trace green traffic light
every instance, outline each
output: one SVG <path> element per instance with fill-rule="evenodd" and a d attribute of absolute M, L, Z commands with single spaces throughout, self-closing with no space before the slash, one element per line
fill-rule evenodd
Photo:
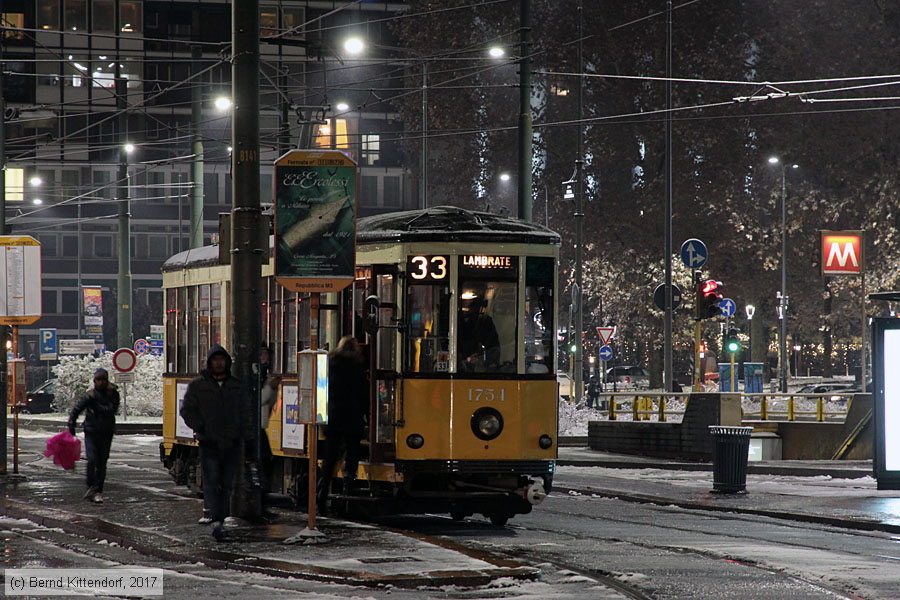
<path fill-rule="evenodd" d="M 576 345 L 573 344 L 571 347 L 571 352 L 576 352 Z"/>
<path fill-rule="evenodd" d="M 728 352 L 732 353 L 736 353 L 739 349 L 739 344 L 736 340 L 732 340 L 728 342 L 727 347 Z"/>

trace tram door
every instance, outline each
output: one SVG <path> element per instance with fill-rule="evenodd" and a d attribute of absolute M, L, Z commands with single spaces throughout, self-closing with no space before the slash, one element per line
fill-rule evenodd
<path fill-rule="evenodd" d="M 369 425 L 370 462 L 392 462 L 395 457 L 394 435 L 396 416 L 396 406 L 399 383 L 399 374 L 397 369 L 399 348 L 398 309 L 397 299 L 399 282 L 397 265 L 375 265 L 372 270 L 372 278 L 370 282 L 370 293 L 375 294 L 380 300 L 377 319 L 378 325 L 377 332 L 369 337 L 370 385 L 372 399 Z"/>

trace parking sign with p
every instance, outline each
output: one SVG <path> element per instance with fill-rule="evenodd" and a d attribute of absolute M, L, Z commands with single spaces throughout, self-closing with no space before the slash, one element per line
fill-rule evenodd
<path fill-rule="evenodd" d="M 58 360 L 58 355 L 57 331 L 55 328 L 51 329 L 39 329 L 40 349 L 40 360 Z"/>

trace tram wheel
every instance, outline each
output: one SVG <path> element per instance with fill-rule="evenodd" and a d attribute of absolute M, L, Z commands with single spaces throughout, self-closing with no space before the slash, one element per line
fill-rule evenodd
<path fill-rule="evenodd" d="M 489 515 L 490 522 L 496 527 L 503 527 L 507 524 L 509 517 L 506 513 L 494 512 Z"/>

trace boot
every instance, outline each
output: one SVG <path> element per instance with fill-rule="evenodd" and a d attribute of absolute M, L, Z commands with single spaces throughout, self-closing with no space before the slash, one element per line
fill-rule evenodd
<path fill-rule="evenodd" d="M 342 495 L 348 496 L 352 494 L 352 491 L 355 480 L 355 476 L 345 475 L 342 481 Z"/>
<path fill-rule="evenodd" d="M 329 493 L 330 482 L 329 478 L 325 478 L 323 477 L 318 480 L 316 493 L 317 513 L 323 516 L 327 515 L 327 505 Z"/>

